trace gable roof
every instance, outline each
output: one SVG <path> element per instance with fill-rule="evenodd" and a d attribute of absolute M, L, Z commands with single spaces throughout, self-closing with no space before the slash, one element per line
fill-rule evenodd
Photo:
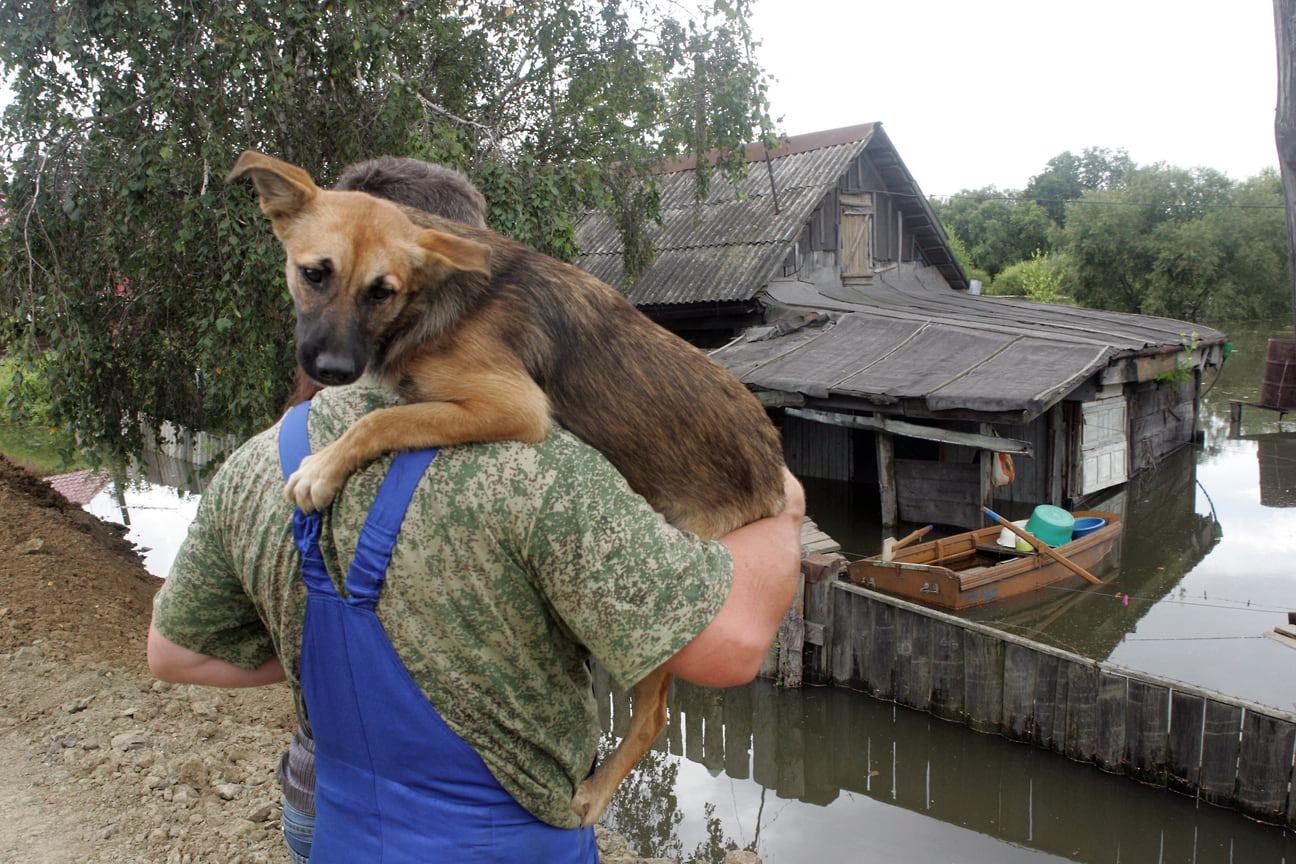
<path fill-rule="evenodd" d="M 667 166 L 658 172 L 664 225 L 655 236 L 657 255 L 653 266 L 628 289 L 629 299 L 639 307 L 752 301 L 785 260 L 814 211 L 835 188 L 855 160 L 865 153 L 904 214 L 906 233 L 913 238 L 928 263 L 938 268 L 952 287 L 967 288 L 966 277 L 952 255 L 945 232 L 878 122 L 783 139 L 779 148 L 767 151 L 761 144 L 747 147 L 748 175 L 737 183 L 713 176 L 709 197 L 702 203 L 695 202 L 696 162 L 692 159 Z M 583 251 L 576 264 L 615 287 L 623 283 L 621 239 L 609 215 L 591 211 L 582 216 L 577 227 L 577 243 Z"/>

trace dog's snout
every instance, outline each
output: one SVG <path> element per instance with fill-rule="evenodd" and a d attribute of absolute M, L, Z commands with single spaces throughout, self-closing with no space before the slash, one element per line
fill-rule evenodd
<path fill-rule="evenodd" d="M 327 386 L 335 386 L 351 383 L 358 379 L 363 371 L 363 366 L 357 364 L 354 359 L 344 355 L 326 351 L 317 354 L 311 363 L 302 365 L 310 377 L 318 383 Z"/>
<path fill-rule="evenodd" d="M 322 386 L 336 386 L 352 383 L 360 378 L 367 365 L 367 344 L 352 321 L 344 328 L 331 327 L 329 322 L 320 316 L 299 314 L 296 331 L 298 341 L 297 358 L 300 366 L 313 381 Z"/>

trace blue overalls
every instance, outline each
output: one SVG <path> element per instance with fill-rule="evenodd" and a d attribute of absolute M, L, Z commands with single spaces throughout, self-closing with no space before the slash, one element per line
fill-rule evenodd
<path fill-rule="evenodd" d="M 384 479 L 359 538 L 356 555 L 346 579 L 347 599 L 338 595 L 325 568 L 319 547 L 320 514 L 294 513 L 293 531 L 308 592 L 301 660 L 302 689 L 316 743 L 316 826 L 310 864 L 520 864 L 598 864 L 598 853 L 592 829 L 560 829 L 536 820 L 499 784 L 476 751 L 449 728 L 404 667 L 374 612 L 393 547 L 414 489 L 437 452 L 433 450 L 399 453 Z M 286 478 L 309 452 L 306 427 L 309 402 L 292 410 L 284 419 L 279 436 L 281 462 Z"/>

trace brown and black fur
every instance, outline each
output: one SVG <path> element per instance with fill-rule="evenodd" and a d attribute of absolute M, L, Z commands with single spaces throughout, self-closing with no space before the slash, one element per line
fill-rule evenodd
<path fill-rule="evenodd" d="M 251 151 L 244 153 L 227 179 L 251 178 L 287 254 L 287 277 L 297 309 L 298 361 L 321 385 L 353 382 L 367 367 L 411 402 L 367 414 L 330 446 L 309 458 L 289 481 L 288 495 L 306 510 L 325 507 L 352 471 L 385 452 L 495 440 L 540 441 L 553 419 L 602 452 L 636 490 L 674 525 L 711 539 L 782 509 L 784 485 L 781 440 L 760 404 L 741 382 L 707 355 L 650 321 L 617 291 L 584 271 L 550 258 L 497 234 L 357 193 L 321 190 L 302 169 Z M 572 805 L 586 826 L 598 819 L 616 787 L 664 727 L 667 674 L 659 670 L 636 686 L 633 726 L 616 750 L 578 790 Z"/>

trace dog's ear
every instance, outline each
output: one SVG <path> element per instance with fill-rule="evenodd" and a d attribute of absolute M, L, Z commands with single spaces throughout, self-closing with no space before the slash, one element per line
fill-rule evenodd
<path fill-rule="evenodd" d="M 260 197 L 260 207 L 272 220 L 291 216 L 299 212 L 320 191 L 307 172 L 300 168 L 254 151 L 249 150 L 243 153 L 226 179 L 228 183 L 244 178 L 251 179 Z"/>
<path fill-rule="evenodd" d="M 419 234 L 419 245 L 433 257 L 439 259 L 454 270 L 466 272 L 475 272 L 488 277 L 491 275 L 490 266 L 490 247 L 485 244 L 428 228 Z"/>

